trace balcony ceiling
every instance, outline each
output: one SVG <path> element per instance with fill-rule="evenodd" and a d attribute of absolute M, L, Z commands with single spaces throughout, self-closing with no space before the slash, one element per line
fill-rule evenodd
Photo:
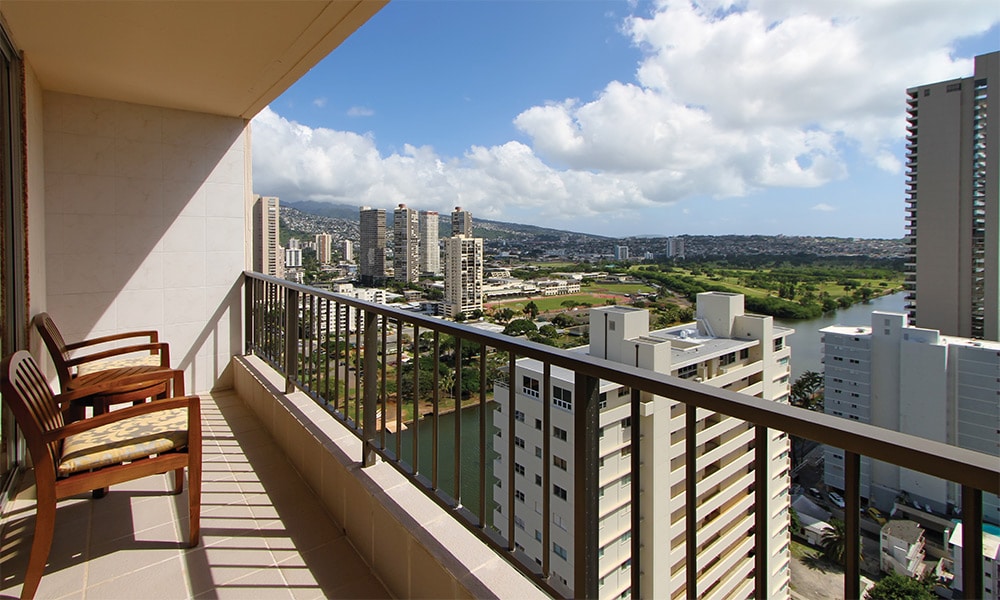
<path fill-rule="evenodd" d="M 223 115 L 251 118 L 321 60 L 386 4 L 387 0 L 257 0 L 250 2 L 216 1 L 146 1 L 140 2 L 3 0 L 0 10 L 15 43 L 23 52 L 45 90 Z"/>

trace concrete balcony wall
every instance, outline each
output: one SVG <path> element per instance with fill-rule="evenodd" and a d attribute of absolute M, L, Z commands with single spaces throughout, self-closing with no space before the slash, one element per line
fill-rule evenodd
<path fill-rule="evenodd" d="M 371 566 L 393 596 L 401 598 L 433 597 L 438 598 L 547 598 L 539 589 L 388 464 L 378 461 L 373 467 L 361 468 L 361 441 L 323 408 L 302 392 L 283 393 L 284 379 L 259 358 L 238 356 L 231 359 L 236 392 L 260 418 L 306 482 L 317 494 L 336 521 L 344 525 L 346 535 L 363 560 Z"/>
<path fill-rule="evenodd" d="M 32 265 L 32 278 L 44 278 L 45 301 L 32 300 L 32 312 L 49 311 L 69 341 L 126 330 L 155 329 L 170 343 L 172 364 L 186 371 L 189 392 L 231 387 L 226 373 L 230 357 L 242 347 L 241 280 L 246 261 L 245 215 L 250 186 L 250 151 L 246 120 L 46 91 L 42 95 L 44 177 L 32 176 L 30 183 L 44 182 L 44 218 L 30 223 L 29 240 L 38 233 L 45 243 L 43 268 Z"/>

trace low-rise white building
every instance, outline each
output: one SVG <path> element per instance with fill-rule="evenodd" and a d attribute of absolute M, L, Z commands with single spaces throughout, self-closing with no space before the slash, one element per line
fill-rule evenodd
<path fill-rule="evenodd" d="M 921 578 L 924 573 L 925 543 L 924 530 L 918 523 L 908 520 L 892 520 L 882 526 L 880 536 L 880 569 L 887 573 L 894 573 L 917 579 Z"/>
<path fill-rule="evenodd" d="M 631 422 L 631 389 L 611 382 L 599 382 L 600 403 L 599 598 L 616 598 L 630 589 L 632 568 L 641 569 L 641 590 L 632 590 L 632 597 L 667 598 L 685 595 L 685 510 L 698 511 L 698 596 L 738 599 L 754 596 L 754 534 L 759 530 L 768 534 L 769 598 L 789 597 L 789 455 L 787 435 L 776 432 L 770 435 L 768 473 L 754 473 L 754 429 L 745 421 L 698 409 L 697 460 L 699 507 L 685 506 L 685 405 L 667 398 L 642 393 L 639 423 Z M 544 368 L 536 359 L 520 359 L 508 382 L 494 385 L 497 404 L 494 473 L 496 477 L 494 524 L 505 532 L 513 519 L 515 548 L 537 562 L 547 553 L 553 577 L 569 587 L 573 582 L 574 514 L 573 480 L 575 376 L 570 370 L 551 366 L 551 427 L 543 429 Z M 609 306 L 591 309 L 590 346 L 576 350 L 598 357 L 777 401 L 787 402 L 789 347 L 784 343 L 793 330 L 775 326 L 771 317 L 744 314 L 742 295 L 711 292 L 698 295 L 697 322 L 650 332 L 647 310 L 623 306 Z M 631 506 L 631 439 L 641 435 L 639 477 L 643 491 L 642 507 Z M 641 510 L 643 552 L 638 565 L 631 564 L 632 510 Z M 768 485 L 768 524 L 754 526 L 754 486 Z M 550 521 L 550 546 L 542 548 L 543 518 Z M 542 516 L 544 495 L 549 495 L 550 515 Z M 541 488 L 545 471 L 549 472 L 551 490 Z M 543 439 L 549 438 L 551 456 L 545 460 Z M 515 501 L 511 508 L 506 502 L 512 485 Z M 514 410 L 514 431 L 508 429 L 510 410 Z M 506 479 L 511 460 L 515 480 Z M 515 443 L 512 457 L 508 452 L 511 435 Z"/>

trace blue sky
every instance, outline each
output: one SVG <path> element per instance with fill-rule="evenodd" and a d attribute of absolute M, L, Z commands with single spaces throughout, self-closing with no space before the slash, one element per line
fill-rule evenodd
<path fill-rule="evenodd" d="M 459 204 L 479 217 L 609 235 L 766 234 L 900 237 L 903 233 L 903 159 L 904 97 L 907 86 L 972 75 L 972 56 L 1000 49 L 1000 7 L 986 2 L 884 0 L 810 3 L 790 0 L 681 2 L 527 1 L 450 2 L 394 0 L 257 117 L 253 125 L 255 192 L 296 200 L 315 200 L 390 208 L 401 201 L 420 209 L 446 211 Z"/>

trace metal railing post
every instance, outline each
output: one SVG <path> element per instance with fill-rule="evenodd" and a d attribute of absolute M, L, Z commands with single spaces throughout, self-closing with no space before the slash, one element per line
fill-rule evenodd
<path fill-rule="evenodd" d="M 962 539 L 962 570 L 963 598 L 969 599 L 984 598 L 983 574 L 983 542 L 982 519 L 983 515 L 982 498 L 982 491 L 968 486 L 962 486 L 962 522 L 963 526 Z"/>
<path fill-rule="evenodd" d="M 285 301 L 285 390 L 285 394 L 294 392 L 294 377 L 298 369 L 298 351 L 299 329 L 298 315 L 299 293 L 295 288 L 286 288 Z"/>
<path fill-rule="evenodd" d="M 697 485 L 697 414 L 695 406 L 688 404 L 685 408 L 685 487 L 684 491 L 685 499 L 685 556 L 686 598 L 698 598 L 697 524 L 698 520 Z"/>
<path fill-rule="evenodd" d="M 770 463 L 768 437 L 768 430 L 765 426 L 754 425 L 755 442 L 754 451 L 755 456 L 754 479 L 755 525 L 755 598 L 764 599 L 769 597 L 769 513 L 769 467 Z"/>
<path fill-rule="evenodd" d="M 253 316 L 255 304 L 255 293 L 257 285 L 257 280 L 248 277 L 244 274 L 243 279 L 244 305 L 244 355 L 251 355 L 254 344 L 254 323 Z"/>
<path fill-rule="evenodd" d="M 375 445 L 377 422 L 378 388 L 378 339 L 377 314 L 371 311 L 365 311 L 364 316 L 365 329 L 364 334 L 364 350 L 362 379 L 363 387 L 363 454 L 362 461 L 364 467 L 374 466 L 376 456 Z"/>
<path fill-rule="evenodd" d="M 575 375 L 574 426 L 574 546 L 574 598 L 597 598 L 599 573 L 598 554 L 599 496 L 598 463 L 599 455 L 599 380 L 578 371 Z M 553 491 L 545 490 L 547 494 Z"/>
<path fill-rule="evenodd" d="M 860 566 L 861 540 L 860 535 L 860 464 L 861 456 L 855 452 L 845 451 L 844 459 L 845 463 L 845 516 L 844 520 L 845 532 L 845 567 L 844 582 L 845 598 L 857 598 L 861 597 Z"/>

